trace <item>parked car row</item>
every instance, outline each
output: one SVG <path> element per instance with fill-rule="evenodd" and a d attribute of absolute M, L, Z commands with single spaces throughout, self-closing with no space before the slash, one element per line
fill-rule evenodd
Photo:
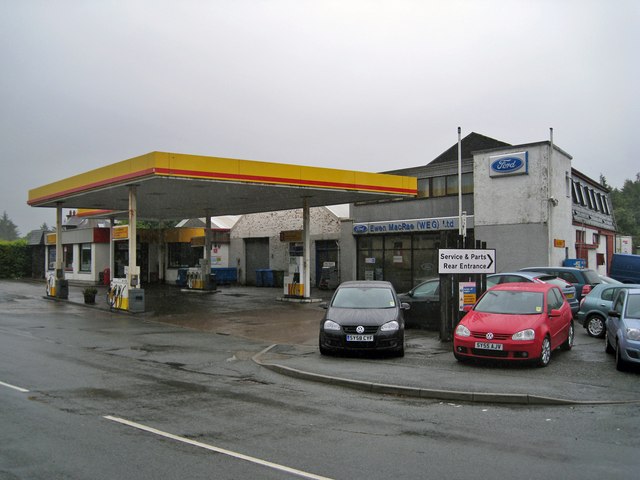
<path fill-rule="evenodd" d="M 488 275 L 486 291 L 455 328 L 453 339 L 453 354 L 458 361 L 480 358 L 531 362 L 543 367 L 548 365 L 553 351 L 558 348 L 571 350 L 574 339 L 574 316 L 591 337 L 605 338 L 606 352 L 616 354 L 616 367 L 622 369 L 631 363 L 640 363 L 640 285 L 625 285 L 610 279 L 586 275 L 577 282 L 588 280 L 595 283 L 582 285 L 583 300 L 577 305 L 575 286 L 560 278 L 543 272 L 526 269 L 519 272 Z M 330 301 L 322 306 L 327 310 L 320 324 L 319 347 L 322 355 L 345 351 L 382 351 L 403 357 L 405 350 L 405 324 L 410 317 L 416 325 L 434 324 L 434 319 L 439 319 L 439 279 L 428 279 L 406 293 L 397 294 L 391 283 L 382 281 L 363 281 L 345 282 L 338 286 Z"/>

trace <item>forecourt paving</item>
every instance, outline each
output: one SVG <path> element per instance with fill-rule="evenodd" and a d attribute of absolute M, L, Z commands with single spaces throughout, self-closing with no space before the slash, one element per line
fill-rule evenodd
<path fill-rule="evenodd" d="M 293 377 L 372 392 L 450 401 L 558 405 L 567 404 L 640 403 L 640 368 L 621 373 L 616 370 L 612 356 L 605 354 L 603 340 L 589 337 L 581 326 L 576 325 L 575 345 L 571 351 L 554 351 L 549 367 L 543 368 L 519 364 L 491 363 L 459 363 L 454 359 L 451 343 L 440 342 L 437 333 L 411 329 L 406 331 L 406 355 L 402 358 L 357 355 L 321 356 L 317 346 L 319 323 L 324 312 L 318 303 L 293 303 L 276 300 L 281 296 L 280 289 L 251 287 L 222 286 L 215 293 L 205 294 L 184 293 L 175 287 L 151 288 L 147 290 L 148 305 L 163 300 L 156 310 L 138 315 L 155 321 L 256 340 L 259 350 L 252 359 L 265 368 Z M 69 301 L 82 304 L 81 288 L 71 286 Z M 328 298 L 332 292 L 314 291 L 312 296 Z M 108 308 L 100 293 L 96 308 Z"/>

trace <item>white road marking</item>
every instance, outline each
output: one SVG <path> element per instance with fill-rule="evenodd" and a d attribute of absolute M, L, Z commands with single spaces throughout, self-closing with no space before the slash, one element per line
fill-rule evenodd
<path fill-rule="evenodd" d="M 253 457 L 214 446 L 182 437 L 118 417 L 108 416 L 104 416 L 103 418 L 125 425 L 184 443 L 201 448 L 246 461 L 308 479 L 319 480 L 331 480 L 330 478 L 313 474 L 282 465 L 263 460 Z"/>
<path fill-rule="evenodd" d="M 9 384 L 5 383 L 0 381 L 0 385 L 16 390 L 23 393 L 28 393 L 29 391 L 29 390 L 19 387 Z"/>

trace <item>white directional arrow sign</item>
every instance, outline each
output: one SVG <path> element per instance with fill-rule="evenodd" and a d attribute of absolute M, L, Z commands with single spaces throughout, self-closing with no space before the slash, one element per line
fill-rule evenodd
<path fill-rule="evenodd" d="M 438 274 L 490 274 L 495 273 L 495 249 L 441 249 L 438 251 L 439 265 Z"/>

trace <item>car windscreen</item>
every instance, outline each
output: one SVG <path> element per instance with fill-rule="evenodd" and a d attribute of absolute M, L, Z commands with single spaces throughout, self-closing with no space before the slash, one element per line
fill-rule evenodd
<path fill-rule="evenodd" d="M 395 308 L 396 304 L 392 291 L 388 288 L 364 287 L 345 287 L 337 290 L 333 299 L 331 306 L 337 308 L 379 309 L 384 308 Z"/>
<path fill-rule="evenodd" d="M 492 290 L 487 292 L 480 300 L 474 308 L 475 311 L 489 313 L 514 314 L 542 314 L 544 305 L 544 295 L 540 292 L 517 291 L 505 290 Z"/>
<path fill-rule="evenodd" d="M 627 318 L 640 319 L 640 295 L 636 294 L 629 294 L 628 298 L 625 317 Z"/>

